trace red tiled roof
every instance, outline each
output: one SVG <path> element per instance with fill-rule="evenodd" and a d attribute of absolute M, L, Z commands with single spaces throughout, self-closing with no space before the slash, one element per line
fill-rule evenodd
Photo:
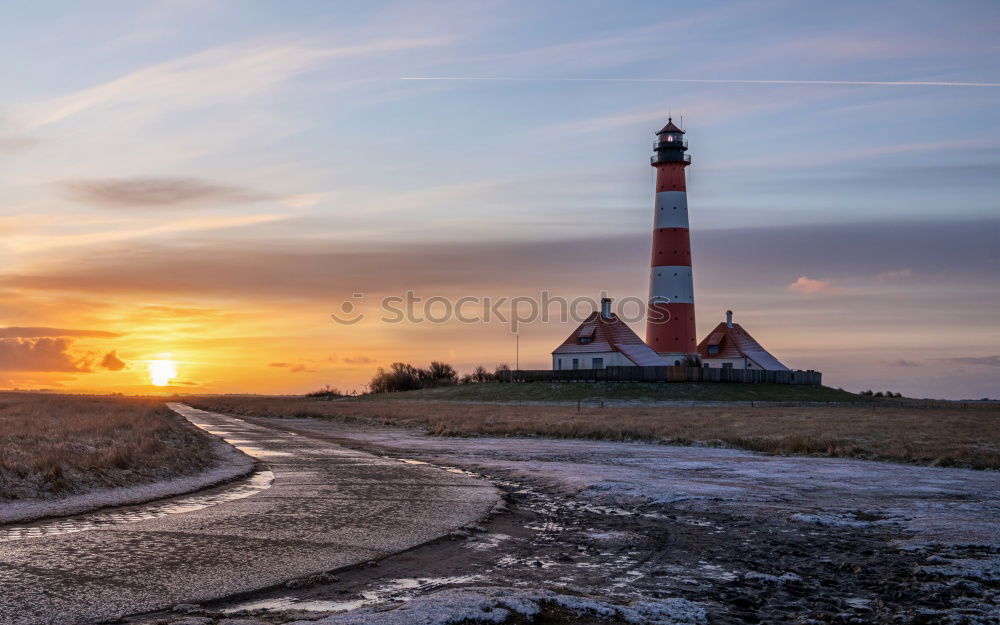
<path fill-rule="evenodd" d="M 725 322 L 721 322 L 698 346 L 698 352 L 703 360 L 726 359 L 741 358 L 745 357 L 765 370 L 779 370 L 785 371 L 789 369 L 765 349 L 747 332 L 738 324 L 734 324 L 730 329 Z M 719 346 L 719 353 L 708 355 L 708 347 L 710 346 Z"/>
<path fill-rule="evenodd" d="M 640 339 L 628 325 L 621 321 L 613 314 L 608 318 L 603 318 L 595 311 L 562 343 L 552 354 L 575 353 L 619 352 L 635 364 L 641 366 L 661 366 L 666 364 L 660 356 Z M 581 343 L 580 338 L 593 337 L 590 342 Z"/>

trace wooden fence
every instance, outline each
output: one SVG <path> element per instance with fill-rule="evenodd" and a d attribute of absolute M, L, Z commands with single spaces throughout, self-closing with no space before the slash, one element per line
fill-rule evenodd
<path fill-rule="evenodd" d="M 500 382 L 714 382 L 760 384 L 786 384 L 820 386 L 822 382 L 822 372 L 807 370 L 777 371 L 752 370 L 731 368 L 716 368 L 673 366 L 612 366 L 601 369 L 549 370 L 511 370 L 502 375 Z"/>

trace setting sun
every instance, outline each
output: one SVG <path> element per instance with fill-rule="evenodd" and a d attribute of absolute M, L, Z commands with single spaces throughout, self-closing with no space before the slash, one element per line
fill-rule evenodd
<path fill-rule="evenodd" d="M 167 386 L 171 380 L 177 376 L 177 368 L 176 363 L 172 360 L 153 360 L 148 363 L 147 367 L 151 383 L 156 386 Z"/>

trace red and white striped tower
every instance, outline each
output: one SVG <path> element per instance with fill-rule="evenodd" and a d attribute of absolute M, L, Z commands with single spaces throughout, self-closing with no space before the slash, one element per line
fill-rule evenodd
<path fill-rule="evenodd" d="M 685 177 L 685 168 L 691 163 L 683 130 L 676 126 L 670 119 L 665 127 L 658 132 L 651 164 L 656 170 L 656 190 L 649 298 L 650 302 L 647 317 L 646 343 L 662 356 L 672 365 L 682 363 L 685 357 L 697 353 L 690 242 Z"/>

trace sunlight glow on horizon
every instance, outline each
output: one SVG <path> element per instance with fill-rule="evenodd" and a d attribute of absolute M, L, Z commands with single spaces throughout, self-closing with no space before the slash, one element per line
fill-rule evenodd
<path fill-rule="evenodd" d="M 147 365 L 151 384 L 155 386 L 167 386 L 171 380 L 177 377 L 177 362 L 167 359 L 149 361 Z"/>

